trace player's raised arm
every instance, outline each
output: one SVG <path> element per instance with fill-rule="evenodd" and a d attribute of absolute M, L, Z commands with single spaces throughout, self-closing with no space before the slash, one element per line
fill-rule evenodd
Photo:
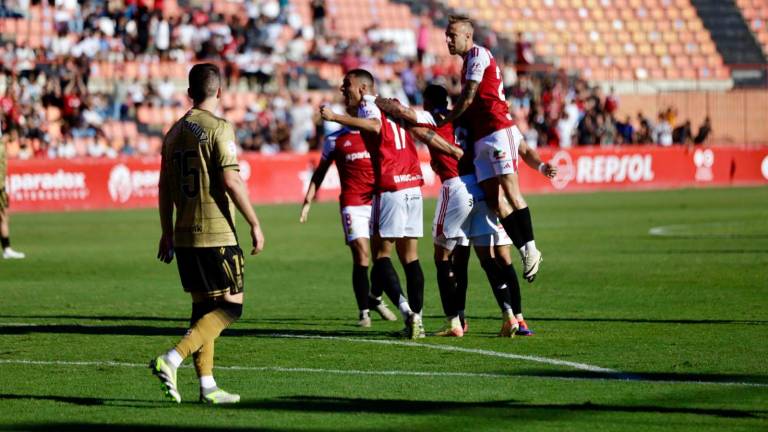
<path fill-rule="evenodd" d="M 417 126 L 412 127 L 407 127 L 408 131 L 416 138 L 428 146 L 434 148 L 439 151 L 449 155 L 459 160 L 463 155 L 463 150 L 460 148 L 449 143 L 433 130 L 425 127 Z"/>
<path fill-rule="evenodd" d="M 322 183 L 327 172 L 332 162 L 332 159 L 328 158 L 324 156 L 319 163 L 313 174 L 307 189 L 301 210 L 300 217 L 300 223 L 305 223 L 307 220 L 312 201 L 313 201 L 317 191 Z"/>
<path fill-rule="evenodd" d="M 528 146 L 522 136 L 517 133 L 520 136 L 515 138 L 520 139 L 520 143 L 518 147 L 518 153 L 529 167 L 537 170 L 547 178 L 554 178 L 558 171 L 556 166 L 542 161 L 537 151 L 533 148 Z"/>
<path fill-rule="evenodd" d="M 344 114 L 338 114 L 332 111 L 332 110 L 328 105 L 320 107 L 320 111 L 321 117 L 325 120 L 335 122 L 345 126 L 357 129 L 361 131 L 379 134 L 381 130 L 381 120 L 373 118 L 362 118 L 354 117 Z"/>
<path fill-rule="evenodd" d="M 461 93 L 453 109 L 441 120 L 437 123 L 440 125 L 450 122 L 452 122 L 460 117 L 467 110 L 474 100 L 480 82 L 472 81 L 467 81 L 463 88 Z"/>
<path fill-rule="evenodd" d="M 376 106 L 382 111 L 392 117 L 401 119 L 413 124 L 419 123 L 417 113 L 413 108 L 405 106 L 395 99 L 377 97 L 375 101 Z"/>

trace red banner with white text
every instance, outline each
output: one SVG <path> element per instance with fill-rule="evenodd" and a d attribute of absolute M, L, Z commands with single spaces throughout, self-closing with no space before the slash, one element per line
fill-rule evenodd
<path fill-rule="evenodd" d="M 713 146 L 688 149 L 681 147 L 662 148 L 653 146 L 626 146 L 613 148 L 585 147 L 570 149 L 539 149 L 542 159 L 556 164 L 560 171 L 556 179 L 550 180 L 521 163 L 520 183 L 523 193 L 571 192 L 605 190 L 658 189 L 705 186 L 754 185 L 768 184 L 768 146 L 756 147 Z M 157 203 L 157 184 L 159 176 L 159 157 L 113 159 L 45 160 L 10 160 L 6 186 L 13 211 L 51 211 L 155 207 Z M 306 155 L 283 154 L 271 156 L 246 154 L 241 157 L 241 174 L 248 184 L 252 201 L 257 204 L 300 203 L 320 155 L 311 153 Z M 439 192 L 439 180 L 430 169 L 428 153 L 422 152 L 422 169 L 425 180 L 424 195 L 432 198 Z M 339 192 L 338 172 L 332 166 L 317 197 L 324 201 L 335 200 Z"/>

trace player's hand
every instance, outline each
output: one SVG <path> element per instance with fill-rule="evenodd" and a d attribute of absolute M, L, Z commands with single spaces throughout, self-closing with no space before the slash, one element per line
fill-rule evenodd
<path fill-rule="evenodd" d="M 174 247 L 173 238 L 172 234 L 165 234 L 161 236 L 159 244 L 158 252 L 157 257 L 161 262 L 168 264 L 172 262 L 174 255 Z"/>
<path fill-rule="evenodd" d="M 375 102 L 375 103 L 381 110 L 385 112 L 390 113 L 397 110 L 401 104 L 396 99 L 384 98 L 380 97 L 382 96 L 377 96 Z"/>
<path fill-rule="evenodd" d="M 300 223 L 305 223 L 308 219 L 308 215 L 310 208 L 311 204 L 307 202 L 303 204 L 300 215 Z"/>
<path fill-rule="evenodd" d="M 557 167 L 549 163 L 545 163 L 540 166 L 539 170 L 545 177 L 550 178 L 554 178 L 556 175 L 558 171 Z"/>
<path fill-rule="evenodd" d="M 335 121 L 336 117 L 336 114 L 334 113 L 329 105 L 324 105 L 320 107 L 320 114 L 323 119 L 323 120 L 330 121 Z"/>
<path fill-rule="evenodd" d="M 259 225 L 256 225 L 251 228 L 252 246 L 251 255 L 256 255 L 260 253 L 263 249 L 265 240 L 263 234 Z"/>

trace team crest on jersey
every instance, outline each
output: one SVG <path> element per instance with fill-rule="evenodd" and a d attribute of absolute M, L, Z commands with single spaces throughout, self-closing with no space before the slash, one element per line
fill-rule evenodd
<path fill-rule="evenodd" d="M 351 147 L 352 145 L 352 143 L 348 140 L 347 140 L 343 143 L 343 147 Z"/>

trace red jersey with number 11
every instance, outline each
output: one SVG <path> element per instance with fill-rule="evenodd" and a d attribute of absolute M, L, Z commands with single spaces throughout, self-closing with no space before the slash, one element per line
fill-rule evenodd
<path fill-rule="evenodd" d="M 358 117 L 366 119 L 378 119 L 381 123 L 381 129 L 379 134 L 363 132 L 361 134 L 372 160 L 377 192 L 390 192 L 423 185 L 423 179 L 418 155 L 414 141 L 410 134 L 400 123 L 386 117 L 375 104 L 375 96 L 365 95 L 358 111 Z"/>
<path fill-rule="evenodd" d="M 464 57 L 461 82 L 463 86 L 467 81 L 474 81 L 479 83 L 479 87 L 471 104 L 461 117 L 460 123 L 466 124 L 470 133 L 470 142 L 474 142 L 497 131 L 515 125 L 505 98 L 500 69 L 489 50 L 478 45 L 474 45 Z"/>

